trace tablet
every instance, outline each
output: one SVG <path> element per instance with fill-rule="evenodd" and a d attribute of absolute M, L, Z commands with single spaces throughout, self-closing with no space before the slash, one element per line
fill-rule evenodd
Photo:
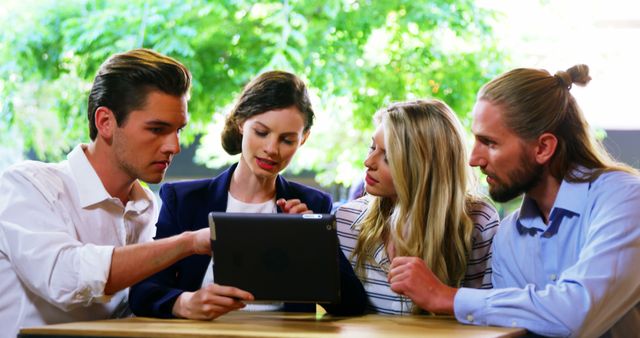
<path fill-rule="evenodd" d="M 338 242 L 334 215 L 326 214 L 265 214 L 210 212 L 209 217 L 213 263 L 214 282 L 221 285 L 233 286 L 251 292 L 257 301 L 312 302 L 317 303 L 334 303 L 338 301 L 340 294 Z"/>

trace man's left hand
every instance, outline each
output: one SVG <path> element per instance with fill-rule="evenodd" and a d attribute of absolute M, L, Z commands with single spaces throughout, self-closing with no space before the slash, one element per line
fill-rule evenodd
<path fill-rule="evenodd" d="M 453 314 L 453 307 L 454 299 L 457 289 L 443 284 L 427 266 L 423 260 L 417 257 L 395 257 L 392 261 L 389 273 L 388 278 L 392 291 L 410 298 L 416 305 L 425 310 L 436 313 L 449 314 Z"/>

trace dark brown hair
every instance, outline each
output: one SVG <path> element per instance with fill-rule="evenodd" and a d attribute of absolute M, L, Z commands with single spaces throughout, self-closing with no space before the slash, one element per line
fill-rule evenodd
<path fill-rule="evenodd" d="M 187 68 L 176 60 L 147 49 L 135 49 L 124 53 L 113 55 L 101 65 L 95 78 L 88 98 L 88 115 L 91 141 L 97 137 L 97 129 L 95 125 L 95 112 L 98 107 L 107 107 L 114 113 L 118 126 L 123 126 L 130 112 L 145 105 L 148 93 L 152 90 L 159 90 L 167 94 L 180 97 L 188 94 L 191 83 L 191 75 Z"/>
<path fill-rule="evenodd" d="M 308 131 L 313 124 L 314 114 L 305 84 L 302 80 L 295 75 L 284 71 L 270 71 L 262 74 L 246 85 L 237 102 L 226 119 L 224 128 L 221 135 L 222 145 L 226 152 L 232 155 L 240 153 L 242 144 L 242 136 L 239 129 L 239 125 L 250 117 L 273 110 L 282 109 L 294 106 L 302 113 L 305 123 L 304 132 Z"/>

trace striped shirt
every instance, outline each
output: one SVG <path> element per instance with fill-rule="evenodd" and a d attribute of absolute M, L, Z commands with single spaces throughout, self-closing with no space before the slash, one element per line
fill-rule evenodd
<path fill-rule="evenodd" d="M 494 207 L 487 202 L 477 202 L 473 204 L 470 216 L 474 225 L 472 236 L 472 250 L 469 254 L 467 270 L 461 286 L 473 288 L 488 289 L 492 287 L 491 280 L 491 245 L 499 224 L 499 217 Z M 368 312 L 374 313 L 398 315 L 410 314 L 413 304 L 409 298 L 397 294 L 391 290 L 387 278 L 390 262 L 382 240 L 374 252 L 375 265 L 365 264 L 365 276 L 359 276 L 367 293 L 369 299 Z M 365 213 L 370 198 L 366 196 L 342 205 L 336 212 L 336 216 L 340 246 L 346 256 L 355 268 L 355 258 L 351 256 L 355 247 L 360 231 L 359 224 Z"/>

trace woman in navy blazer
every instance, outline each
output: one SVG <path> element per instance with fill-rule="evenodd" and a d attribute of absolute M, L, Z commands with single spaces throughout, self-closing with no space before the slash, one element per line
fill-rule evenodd
<path fill-rule="evenodd" d="M 273 71 L 262 74 L 247 85 L 231 113 L 227 118 L 222 136 L 222 147 L 230 154 L 241 154 L 240 161 L 215 178 L 164 184 L 160 191 L 160 196 L 163 202 L 157 224 L 156 239 L 166 238 L 187 231 L 193 231 L 208 227 L 208 213 L 212 211 L 234 211 L 303 213 L 308 212 L 331 213 L 332 201 L 328 194 L 304 185 L 287 181 L 279 174 L 288 164 L 298 148 L 306 141 L 314 116 L 304 83 L 293 74 L 279 71 Z M 243 301 L 253 300 L 251 293 L 230 286 L 202 283 L 212 258 L 207 255 L 192 255 L 170 266 L 164 270 L 131 287 L 129 298 L 130 306 L 135 315 L 166 318 L 179 317 L 194 319 L 212 319 L 230 311 L 244 307 Z M 337 304 L 323 306 L 329 313 L 345 315 L 360 314 L 365 310 L 366 295 L 362 286 L 340 249 L 341 301 Z M 291 311 L 315 311 L 315 305 L 284 303 L 278 310 Z"/>

